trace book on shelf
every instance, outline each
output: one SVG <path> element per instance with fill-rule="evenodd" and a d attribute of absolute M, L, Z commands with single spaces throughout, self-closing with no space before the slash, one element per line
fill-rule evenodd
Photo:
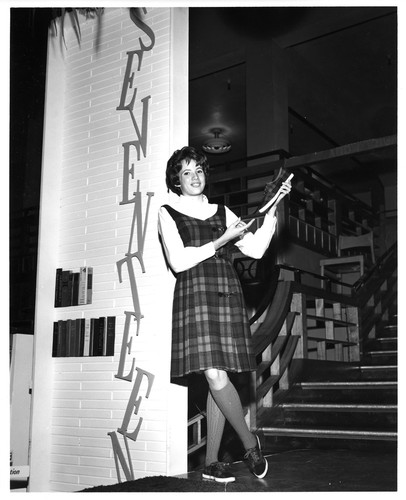
<path fill-rule="evenodd" d="M 58 355 L 58 344 L 59 340 L 58 323 L 56 320 L 53 325 L 53 338 L 52 355 L 53 357 L 57 357 Z"/>
<path fill-rule="evenodd" d="M 83 356 L 84 350 L 84 345 L 85 325 L 85 320 L 84 318 L 80 318 L 76 320 L 77 322 L 77 328 L 79 332 L 78 341 L 78 356 Z"/>
<path fill-rule="evenodd" d="M 83 266 L 77 272 L 72 270 L 65 270 L 59 267 L 56 271 L 55 286 L 55 307 L 62 307 L 83 305 L 92 303 L 93 267 Z"/>
<path fill-rule="evenodd" d="M 55 307 L 60 307 L 62 300 L 62 268 L 58 268 L 56 269 L 55 290 Z"/>
<path fill-rule="evenodd" d="M 93 269 L 92 267 L 88 267 L 87 270 L 87 299 L 86 297 L 87 302 L 85 303 L 89 304 L 92 303 L 92 299 L 93 281 Z"/>
<path fill-rule="evenodd" d="M 79 275 L 79 279 L 78 300 L 78 304 L 81 305 L 86 304 L 87 296 L 87 267 L 80 267 Z"/>
<path fill-rule="evenodd" d="M 67 337 L 66 356 L 66 357 L 70 357 L 73 356 L 73 344 L 74 340 L 73 335 L 73 330 L 72 326 L 73 320 L 69 319 L 67 320 L 66 321 Z"/>
<path fill-rule="evenodd" d="M 92 318 L 90 320 L 90 328 L 89 347 L 89 351 L 88 355 L 91 356 L 93 355 L 93 349 L 94 331 L 94 326 L 95 320 L 96 319 Z"/>
<path fill-rule="evenodd" d="M 79 319 L 71 320 L 71 338 L 69 356 L 71 357 L 75 357 L 80 356 L 80 337 L 81 333 L 80 328 L 81 328 L 80 317 Z"/>
<path fill-rule="evenodd" d="M 104 336 L 105 326 L 106 324 L 105 317 L 99 317 L 95 323 L 94 328 L 95 328 L 94 332 L 93 349 L 93 356 L 103 356 Z"/>
<path fill-rule="evenodd" d="M 67 325 L 66 321 L 60 320 L 58 322 L 58 331 L 59 339 L 58 343 L 59 349 L 59 357 L 65 357 L 67 352 Z"/>
<path fill-rule="evenodd" d="M 71 276 L 72 281 L 71 300 L 71 305 L 74 306 L 78 305 L 79 282 L 80 274 L 79 272 L 78 272 L 73 272 Z"/>
<path fill-rule="evenodd" d="M 83 357 L 84 356 L 89 356 L 90 354 L 90 345 L 91 325 L 91 319 L 89 318 L 85 318 L 84 337 Z"/>
<path fill-rule="evenodd" d="M 115 316 L 108 317 L 88 318 L 82 318 L 62 320 L 53 322 L 52 357 L 72 357 L 95 356 L 114 356 L 115 327 Z"/>
<path fill-rule="evenodd" d="M 70 291 L 71 281 L 70 279 L 71 271 L 67 270 L 62 270 L 62 275 L 61 296 L 61 307 L 65 307 L 70 305 L 71 299 L 71 293 Z"/>
<path fill-rule="evenodd" d="M 115 323 L 116 317 L 114 316 L 108 316 L 106 320 L 106 348 L 105 355 L 108 356 L 114 356 L 115 331 Z"/>

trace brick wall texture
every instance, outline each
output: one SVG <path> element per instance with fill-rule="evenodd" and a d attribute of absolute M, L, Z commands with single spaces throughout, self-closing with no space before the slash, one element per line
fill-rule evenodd
<path fill-rule="evenodd" d="M 121 426 L 135 378 L 130 382 L 116 378 L 126 311 L 134 310 L 127 267 L 123 265 L 123 282 L 119 282 L 116 264 L 128 251 L 134 204 L 120 204 L 123 198 L 123 143 L 136 140 L 137 136 L 128 110 L 118 110 L 128 58 L 127 52 L 140 49 L 141 40 L 147 47 L 151 42 L 150 37 L 131 20 L 128 8 L 107 8 L 103 14 L 100 41 L 97 45 L 97 20 L 81 18 L 81 40 L 79 44 L 72 30 L 65 28 L 66 48 L 62 48 L 66 71 L 66 93 L 62 97 L 64 126 L 63 130 L 62 179 L 60 189 L 60 221 L 58 267 L 75 270 L 84 265 L 93 266 L 93 302 L 89 305 L 54 309 L 54 320 L 116 316 L 115 357 L 53 358 L 51 489 L 55 491 L 76 491 L 96 485 L 117 483 L 117 478 L 111 440 L 108 434 Z M 147 205 L 147 191 L 152 193 L 144 250 L 145 274 L 137 259 L 133 258 L 138 294 L 143 317 L 136 337 L 136 321 L 131 322 L 132 349 L 126 358 L 125 373 L 129 372 L 134 357 L 136 366 L 155 375 L 150 397 L 145 399 L 146 383 L 141 384 L 142 401 L 137 415 L 133 415 L 128 430 L 133 431 L 142 416 L 143 420 L 136 442 L 129 440 L 135 478 L 167 473 L 168 441 L 167 423 L 170 338 L 170 292 L 173 284 L 165 266 L 157 235 L 157 210 L 167 197 L 164 181 L 165 164 L 169 155 L 170 91 L 170 30 L 171 10 L 167 8 L 150 8 L 143 19 L 156 36 L 153 49 L 144 52 L 141 68 L 137 70 L 138 58 L 134 58 L 133 71 L 135 76 L 132 89 L 127 89 L 127 103 L 136 89 L 133 113 L 141 131 L 142 99 L 149 95 L 147 151 L 138 161 L 133 150 L 134 179 L 130 179 L 130 199 L 139 182 L 144 218 Z M 137 251 L 137 236 L 135 232 L 132 251 Z M 117 434 L 124 453 L 125 448 L 122 436 Z"/>

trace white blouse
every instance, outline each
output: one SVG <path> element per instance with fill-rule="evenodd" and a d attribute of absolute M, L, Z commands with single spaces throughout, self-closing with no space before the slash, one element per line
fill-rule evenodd
<path fill-rule="evenodd" d="M 166 256 L 171 267 L 175 273 L 184 271 L 211 257 L 215 254 L 214 242 L 210 242 L 199 247 L 187 246 L 185 247 L 177 228 L 175 221 L 164 207 L 160 207 L 158 214 L 158 229 L 161 236 Z M 248 231 L 242 239 L 238 240 L 235 244 L 243 254 L 255 259 L 260 259 L 264 254 L 269 245 L 276 228 L 276 216 L 271 216 L 267 213 L 264 218 L 262 226 L 253 233 Z M 170 203 L 170 206 L 182 214 L 202 220 L 206 220 L 215 214 L 218 208 L 217 204 L 213 204 L 209 203 L 205 195 L 202 203 L 197 203 L 191 202 L 186 196 L 180 195 L 177 200 Z M 238 218 L 231 210 L 225 207 L 227 227 L 237 220 Z"/>

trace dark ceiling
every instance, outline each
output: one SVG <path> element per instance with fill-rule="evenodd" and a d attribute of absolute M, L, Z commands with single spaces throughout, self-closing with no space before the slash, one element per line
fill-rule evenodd
<path fill-rule="evenodd" d="M 190 8 L 190 96 L 190 144 L 199 147 L 211 135 L 210 129 L 216 126 L 222 127 L 232 144 L 231 152 L 209 157 L 212 165 L 246 156 L 246 64 L 233 64 L 233 54 L 255 44 L 259 52 L 273 41 L 286 53 L 288 82 L 289 130 L 289 154 L 297 156 L 355 142 L 397 134 L 397 7 L 214 7 L 210 8 Z M 323 166 L 325 174 L 334 177 L 359 178 L 382 178 L 396 175 L 396 146 L 383 151 L 340 162 L 339 168 L 333 163 Z"/>
<path fill-rule="evenodd" d="M 231 140 L 232 150 L 224 155 L 210 155 L 210 164 L 246 157 L 246 68 L 244 64 L 233 64 L 236 53 L 243 53 L 249 44 L 260 52 L 273 41 L 285 52 L 288 71 L 289 127 L 289 154 L 301 155 L 363 140 L 396 134 L 397 122 L 397 7 L 189 7 L 190 144 L 200 147 L 210 135 L 209 130 L 214 126 L 221 126 Z M 38 204 L 41 161 L 41 143 L 47 26 L 51 9 L 11 8 L 10 127 L 10 203 L 13 210 Z M 352 186 L 356 175 L 361 179 L 396 175 L 396 147 L 377 154 L 364 155 L 352 161 L 340 162 L 339 168 L 333 163 L 323 166 L 325 172 L 338 177 L 343 173 Z"/>

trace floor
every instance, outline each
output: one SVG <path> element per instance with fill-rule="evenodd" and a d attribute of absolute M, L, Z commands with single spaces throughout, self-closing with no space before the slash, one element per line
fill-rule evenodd
<path fill-rule="evenodd" d="M 397 453 L 379 453 L 367 451 L 301 449 L 266 455 L 269 465 L 268 475 L 263 479 L 258 479 L 250 473 L 245 462 L 236 462 L 230 465 L 232 471 L 236 477 L 236 481 L 250 487 L 252 491 L 285 492 L 327 492 L 350 491 L 354 492 L 373 491 L 397 491 Z M 201 478 L 201 472 L 194 471 L 180 477 L 195 479 Z"/>

